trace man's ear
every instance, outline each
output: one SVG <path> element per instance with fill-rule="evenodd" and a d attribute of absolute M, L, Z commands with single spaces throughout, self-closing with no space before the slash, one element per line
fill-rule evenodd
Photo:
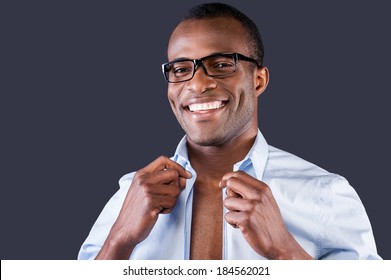
<path fill-rule="evenodd" d="M 266 67 L 262 67 L 255 70 L 254 77 L 254 88 L 256 95 L 256 97 L 259 97 L 265 90 L 269 82 L 269 71 Z"/>

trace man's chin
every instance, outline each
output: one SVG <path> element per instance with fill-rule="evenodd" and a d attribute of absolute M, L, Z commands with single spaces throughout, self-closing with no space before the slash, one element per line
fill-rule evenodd
<path fill-rule="evenodd" d="M 189 140 L 193 143 L 199 146 L 207 147 L 208 146 L 219 146 L 223 144 L 224 142 L 221 138 L 221 137 L 214 136 L 214 137 L 209 134 L 210 135 L 199 135 L 195 136 L 187 134 L 188 140 Z"/>

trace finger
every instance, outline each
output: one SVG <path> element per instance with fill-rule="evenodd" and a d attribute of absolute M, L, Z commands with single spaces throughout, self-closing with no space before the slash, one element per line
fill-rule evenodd
<path fill-rule="evenodd" d="M 177 201 L 177 197 L 163 196 L 155 196 L 154 198 L 156 207 L 154 207 L 157 213 L 166 214 L 170 213 L 173 209 L 175 206 Z"/>
<path fill-rule="evenodd" d="M 183 189 L 186 187 L 186 179 L 182 177 L 179 177 L 179 186 L 182 190 Z"/>
<path fill-rule="evenodd" d="M 227 186 L 227 194 L 230 192 L 236 193 L 246 199 L 257 199 L 264 192 L 268 189 L 268 186 L 264 183 L 254 178 L 246 173 L 242 171 L 227 173 L 220 182 L 220 186 Z"/>
<path fill-rule="evenodd" d="M 226 208 L 230 211 L 243 211 L 241 212 L 247 211 L 251 211 L 253 207 L 252 203 L 254 202 L 244 199 L 240 198 L 228 197 L 224 199 L 223 203 Z"/>
<path fill-rule="evenodd" d="M 173 180 L 168 184 L 173 185 L 174 185 L 182 189 L 184 189 L 186 185 L 186 181 L 187 179 L 180 176 L 179 175 L 177 171 L 173 169 L 166 169 L 160 172 L 166 173 L 175 172 L 172 175 L 175 176 L 174 180 Z M 171 175 L 163 174 L 169 176 Z"/>
<path fill-rule="evenodd" d="M 241 194 L 237 193 L 231 188 L 227 188 L 227 182 L 231 177 L 235 176 L 235 172 L 230 172 L 226 174 L 225 174 L 219 183 L 219 187 L 221 188 L 226 188 L 226 194 L 230 197 L 244 197 Z"/>
<path fill-rule="evenodd" d="M 173 185 L 179 187 L 180 187 L 180 184 L 179 175 L 177 171 L 173 169 L 168 169 L 164 170 L 161 170 L 153 173 L 141 175 L 143 181 L 142 184 L 155 185 Z"/>
<path fill-rule="evenodd" d="M 154 195 L 165 197 L 178 197 L 182 191 L 183 190 L 175 186 L 167 185 L 157 185 L 156 187 L 149 191 L 149 194 Z"/>
<path fill-rule="evenodd" d="M 243 228 L 247 221 L 248 217 L 246 212 L 227 212 L 225 215 L 225 219 L 227 222 L 228 223 L 235 228 Z"/>
<path fill-rule="evenodd" d="M 232 177 L 226 181 L 227 194 L 230 193 L 234 193 L 238 194 L 238 195 L 243 198 L 248 199 L 254 198 L 253 197 L 254 192 L 252 187 L 248 185 L 249 184 L 241 179 L 234 177 Z M 237 194 L 236 196 L 233 197 L 237 197 Z"/>
<path fill-rule="evenodd" d="M 173 169 L 177 171 L 180 177 L 182 177 L 186 179 L 192 178 L 192 174 L 184 169 L 181 165 L 164 156 L 161 156 L 155 160 L 145 167 L 141 169 L 142 171 L 146 172 L 150 172 L 163 170 L 168 169 Z"/>
<path fill-rule="evenodd" d="M 226 193 L 228 197 L 230 197 L 243 198 L 241 195 L 235 192 L 230 188 L 226 188 Z"/>
<path fill-rule="evenodd" d="M 176 196 L 185 188 L 180 182 L 180 178 L 176 170 L 170 170 L 161 171 L 148 174 L 140 174 L 134 177 L 132 184 L 136 189 L 147 194 L 165 195 Z M 183 177 L 182 179 L 186 181 Z"/>
<path fill-rule="evenodd" d="M 137 188 L 148 194 L 165 195 L 178 195 L 184 188 L 180 184 L 180 178 L 175 170 L 169 170 L 163 171 L 164 170 L 150 174 L 143 174 L 135 177 L 132 183 Z"/>
<path fill-rule="evenodd" d="M 179 187 L 179 175 L 176 169 L 166 169 L 154 173 L 154 175 L 151 175 L 153 181 L 157 184 L 167 184 Z"/>
<path fill-rule="evenodd" d="M 227 181 L 231 178 L 242 178 L 243 180 L 247 177 L 252 177 L 245 172 L 240 170 L 239 171 L 231 172 L 225 174 L 222 178 L 219 184 L 220 187 L 225 187 L 227 183 Z"/>

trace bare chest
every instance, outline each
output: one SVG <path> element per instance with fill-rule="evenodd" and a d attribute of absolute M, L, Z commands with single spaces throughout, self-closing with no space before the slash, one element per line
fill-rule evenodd
<path fill-rule="evenodd" d="M 197 181 L 194 188 L 193 207 L 192 220 L 190 258 L 193 259 L 222 259 L 222 229 L 223 215 L 222 192 L 216 185 L 207 185 Z"/>

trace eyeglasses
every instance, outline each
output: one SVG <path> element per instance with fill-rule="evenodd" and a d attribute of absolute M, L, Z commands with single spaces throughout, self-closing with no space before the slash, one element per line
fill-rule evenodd
<path fill-rule="evenodd" d="M 219 54 L 214 54 L 198 59 L 177 59 L 173 61 L 162 64 L 162 70 L 166 81 L 170 83 L 176 83 L 188 81 L 193 78 L 197 68 L 201 67 L 204 71 L 207 76 L 212 77 L 226 77 L 234 74 L 236 70 L 236 65 L 238 60 L 248 61 L 254 63 L 259 67 L 262 67 L 256 60 L 238 53 L 217 53 Z"/>

